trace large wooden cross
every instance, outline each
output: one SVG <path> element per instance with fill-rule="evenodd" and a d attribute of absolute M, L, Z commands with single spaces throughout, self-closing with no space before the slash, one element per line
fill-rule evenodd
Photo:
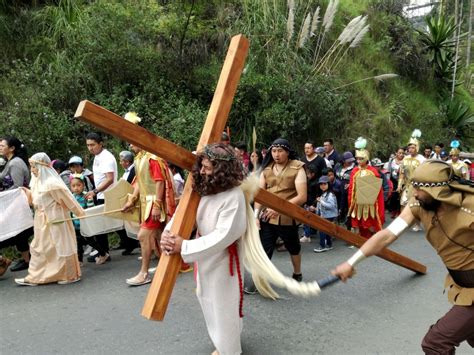
<path fill-rule="evenodd" d="M 79 104 L 74 117 L 93 125 L 105 132 L 120 138 L 160 157 L 184 169 L 191 170 L 195 160 L 195 155 L 185 149 L 125 120 L 120 116 L 101 107 L 89 101 L 85 100 Z M 232 38 L 204 127 L 199 142 L 197 151 L 205 145 L 219 141 L 227 120 L 247 54 L 249 45 L 248 41 L 243 35 L 237 35 Z M 314 228 L 359 247 L 364 243 L 366 239 L 330 222 L 287 201 L 267 191 L 259 189 L 254 198 L 256 202 L 289 216 Z M 142 315 L 149 319 L 158 320 L 163 320 L 180 267 L 181 259 L 179 255 L 168 256 L 163 254 L 160 259 L 159 264 L 142 310 Z M 171 232 L 188 239 L 194 226 L 197 208 L 200 198 L 198 194 L 192 191 L 192 176 L 188 175 L 183 194 L 174 217 L 174 222 Z M 425 266 L 388 249 L 384 249 L 377 256 L 417 273 L 426 274 Z"/>

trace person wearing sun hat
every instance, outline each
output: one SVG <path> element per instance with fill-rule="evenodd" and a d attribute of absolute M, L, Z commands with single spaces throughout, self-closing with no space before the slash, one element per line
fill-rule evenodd
<path fill-rule="evenodd" d="M 417 168 L 412 176 L 413 196 L 405 209 L 401 213 L 388 227 L 377 233 L 367 242 L 347 261 L 339 265 L 333 272 L 344 281 L 353 276 L 355 266 L 367 257 L 374 255 L 392 243 L 413 224 L 418 221 L 424 225 L 426 232 L 426 238 L 436 251 L 449 271 L 445 281 L 448 299 L 454 306 L 435 324 L 431 326 L 422 343 L 422 349 L 427 354 L 454 354 L 456 346 L 465 340 L 474 349 L 474 183 L 468 181 L 455 178 L 451 166 L 443 161 L 435 160 L 428 160 Z"/>

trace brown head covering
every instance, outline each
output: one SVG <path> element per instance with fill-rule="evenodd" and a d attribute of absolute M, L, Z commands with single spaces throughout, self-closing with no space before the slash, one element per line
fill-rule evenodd
<path fill-rule="evenodd" d="M 437 160 L 427 160 L 418 167 L 414 172 L 412 181 L 412 185 L 416 188 L 425 191 L 436 200 L 460 207 L 462 203 L 462 191 L 474 193 L 474 186 L 469 184 L 463 184 L 457 179 L 455 179 L 451 165 L 443 161 Z"/>

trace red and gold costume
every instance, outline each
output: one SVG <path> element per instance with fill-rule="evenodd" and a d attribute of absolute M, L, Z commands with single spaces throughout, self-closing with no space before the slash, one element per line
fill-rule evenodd
<path fill-rule="evenodd" d="M 373 234 L 368 230 L 377 231 L 381 230 L 384 223 L 384 204 L 383 191 L 381 187 L 374 205 L 359 205 L 356 197 L 357 183 L 357 178 L 372 175 L 378 178 L 381 178 L 377 170 L 371 166 L 367 166 L 364 168 L 358 167 L 354 168 L 351 174 L 348 190 L 348 196 L 349 210 L 348 214 L 351 218 L 351 224 L 353 228 L 359 228 L 360 234 L 365 237 L 369 237 Z"/>
<path fill-rule="evenodd" d="M 167 222 L 172 216 L 176 208 L 173 187 L 172 178 L 169 172 L 166 162 L 162 159 L 148 152 L 142 151 L 135 158 L 136 175 L 134 183 L 137 183 L 140 191 L 140 213 L 142 222 L 141 227 L 147 229 L 162 229 L 162 224 Z M 159 221 L 153 221 L 151 217 L 151 212 L 154 204 L 158 204 L 161 208 L 161 215 Z M 164 196 L 156 196 L 157 191 L 156 183 L 161 180 L 164 184 Z"/>

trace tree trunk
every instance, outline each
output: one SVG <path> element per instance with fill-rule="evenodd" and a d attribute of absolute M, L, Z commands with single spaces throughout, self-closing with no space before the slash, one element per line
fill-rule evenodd
<path fill-rule="evenodd" d="M 454 68 L 453 75 L 451 93 L 451 100 L 453 100 L 454 96 L 455 89 L 456 83 L 457 67 L 459 55 L 459 45 L 461 32 L 462 16 L 463 0 L 455 0 L 455 20 L 456 30 L 454 33 L 456 43 L 455 50 Z"/>
<path fill-rule="evenodd" d="M 470 64 L 471 62 L 471 54 L 472 32 L 472 25 L 474 13 L 474 1 L 470 0 L 470 7 L 469 5 L 470 10 L 468 18 L 468 32 L 467 36 L 466 57 L 466 69 L 465 78 L 466 88 L 471 91 L 471 74 L 472 76 Z"/>

